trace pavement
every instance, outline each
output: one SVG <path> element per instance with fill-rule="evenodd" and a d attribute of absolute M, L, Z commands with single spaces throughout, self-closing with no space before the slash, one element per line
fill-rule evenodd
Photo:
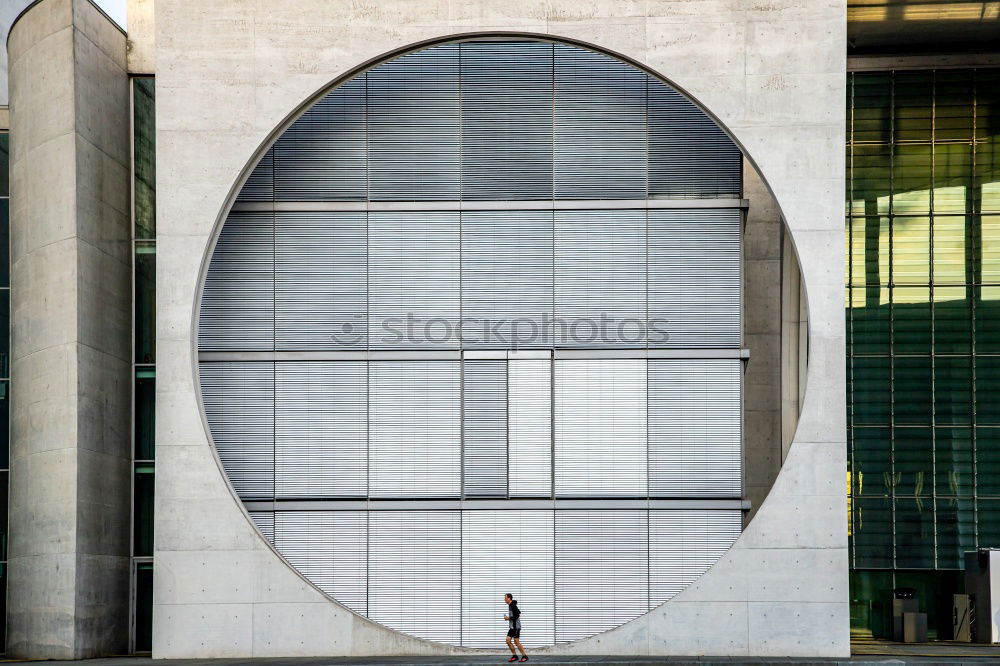
<path fill-rule="evenodd" d="M 867 664 L 891 665 L 902 664 L 919 664 L 926 666 L 931 664 L 1000 663 L 1000 646 L 992 646 L 939 642 L 923 644 L 901 644 L 873 641 L 853 645 L 854 655 L 845 659 L 796 658 L 702 657 L 574 656 L 539 655 L 530 659 L 529 664 L 579 666 L 590 664 L 605 666 L 648 666 L 654 664 L 726 665 L 741 664 L 790 664 L 830 666 L 836 664 L 852 665 Z M 148 657 L 115 657 L 77 661 L 47 661 L 44 666 L 405 666 L 419 666 L 498 665 L 507 663 L 506 657 L 496 654 L 438 657 L 341 657 L 241 659 L 153 660 Z M 35 662 L 19 662 L 5 659 L 5 663 L 39 663 Z"/>

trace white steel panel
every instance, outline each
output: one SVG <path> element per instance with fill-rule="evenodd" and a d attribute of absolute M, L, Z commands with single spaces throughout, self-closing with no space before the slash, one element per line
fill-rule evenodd
<path fill-rule="evenodd" d="M 280 362 L 275 365 L 276 384 L 275 417 L 275 495 L 280 499 L 365 497 L 367 493 L 367 365 L 362 362 Z"/>
<path fill-rule="evenodd" d="M 438 498 L 459 497 L 461 490 L 461 469 L 460 378 L 459 363 L 451 361 L 381 361 L 369 363 L 369 496 L 376 498 Z"/>
<path fill-rule="evenodd" d="M 552 493 L 551 475 L 552 471 L 552 402 L 551 374 L 552 366 L 550 360 L 509 360 L 508 365 L 508 426 L 509 448 L 509 493 L 511 497 L 550 497 Z"/>
<path fill-rule="evenodd" d="M 562 643 L 580 639 L 617 626 L 648 611 L 648 511 L 556 511 L 555 520 L 555 607 L 556 611 L 555 642 Z"/>
<path fill-rule="evenodd" d="M 369 214 L 368 259 L 370 349 L 458 348 L 458 326 L 460 314 L 460 266 L 459 213 L 378 212 Z"/>
<path fill-rule="evenodd" d="M 555 211 L 555 312 L 556 318 L 555 347 L 646 347 L 646 212 L 642 210 L 593 210 L 589 211 Z"/>
<path fill-rule="evenodd" d="M 369 514 L 369 618 L 403 632 L 427 639 L 458 645 L 461 639 L 461 519 L 459 511 L 420 512 L 405 511 L 401 512 L 373 512 Z"/>
<path fill-rule="evenodd" d="M 553 511 L 462 511 L 462 645 L 469 647 L 498 648 L 503 646 L 508 625 L 502 618 L 509 611 L 502 597 L 507 593 L 513 594 L 521 611 L 522 630 L 521 639 L 526 648 L 547 645 L 554 643 L 554 562 Z"/>
<path fill-rule="evenodd" d="M 514 349 L 550 347 L 552 343 L 553 295 L 553 213 L 548 211 L 519 211 L 515 212 L 462 212 L 462 329 L 463 347 L 467 349 Z"/>
<path fill-rule="evenodd" d="M 741 392 L 742 364 L 739 360 L 715 359 L 650 359 L 649 363 L 649 457 L 650 495 L 656 497 L 739 497 L 741 492 L 742 469 L 741 432 Z"/>
<path fill-rule="evenodd" d="M 646 361 L 617 359 L 613 360 L 568 360 L 555 362 L 555 490 L 558 497 L 588 496 L 607 497 L 647 497 L 646 392 Z"/>
<path fill-rule="evenodd" d="M 739 347 L 741 342 L 741 262 L 742 216 L 737 209 L 661 209 L 648 211 L 649 234 L 648 263 L 648 314 L 652 331 L 666 331 L 666 336 L 654 335 L 650 346 L 707 348 L 714 347 Z"/>
<path fill-rule="evenodd" d="M 275 213 L 275 348 L 284 351 L 344 349 L 365 349 L 367 320 L 367 227 L 366 214 L 362 212 L 340 212 L 314 213 Z"/>

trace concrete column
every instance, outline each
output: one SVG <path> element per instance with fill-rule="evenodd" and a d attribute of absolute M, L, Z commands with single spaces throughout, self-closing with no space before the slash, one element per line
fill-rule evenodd
<path fill-rule="evenodd" d="M 744 195 L 749 204 L 744 235 L 744 343 L 751 353 L 744 377 L 744 433 L 745 495 L 751 502 L 751 510 L 746 519 L 750 521 L 768 494 L 781 468 L 781 375 L 782 223 L 776 202 L 752 165 L 744 161 Z"/>
<path fill-rule="evenodd" d="M 8 629 L 8 655 L 15 657 L 73 659 L 125 652 L 128 640 L 130 505 L 130 329 L 129 103 L 125 35 L 87 0 L 42 0 L 18 18 L 9 36 L 11 136 L 12 385 L 17 387 L 11 409 Z"/>

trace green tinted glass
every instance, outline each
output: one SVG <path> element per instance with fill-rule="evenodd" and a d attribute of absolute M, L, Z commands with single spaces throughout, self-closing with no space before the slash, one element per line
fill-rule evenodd
<path fill-rule="evenodd" d="M 934 428 L 935 472 L 935 489 L 938 496 L 967 497 L 973 495 L 973 433 L 971 428 L 951 427 Z"/>
<path fill-rule="evenodd" d="M 135 311 L 134 319 L 135 340 L 135 363 L 150 364 L 155 362 L 155 299 L 156 263 L 155 244 L 150 242 L 137 242 L 135 246 L 134 267 Z"/>
<path fill-rule="evenodd" d="M 854 567 L 891 568 L 893 563 L 893 540 L 891 500 L 883 498 L 859 498 L 852 501 L 852 537 L 854 557 Z"/>
<path fill-rule="evenodd" d="M 155 239 L 155 106 L 154 83 L 153 78 L 133 78 L 133 134 L 134 156 L 133 188 L 134 194 L 135 239 Z"/>
<path fill-rule="evenodd" d="M 856 427 L 851 430 L 853 449 L 852 467 L 854 482 L 853 492 L 857 495 L 870 496 L 888 496 L 892 487 L 891 466 L 891 432 L 889 427 Z"/>

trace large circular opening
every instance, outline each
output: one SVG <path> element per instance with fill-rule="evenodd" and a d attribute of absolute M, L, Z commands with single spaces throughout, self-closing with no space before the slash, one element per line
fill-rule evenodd
<path fill-rule="evenodd" d="M 742 153 L 699 107 L 669 86 L 628 63 L 585 48 L 548 41 L 506 38 L 443 43 L 381 63 L 332 89 L 286 129 L 250 175 L 222 228 L 205 280 L 199 323 L 200 382 L 211 435 L 229 479 L 259 528 L 291 565 L 334 599 L 366 617 L 417 637 L 471 647 L 497 647 L 506 635 L 502 595 L 510 591 L 521 603 L 524 645 L 537 646 L 581 639 L 631 620 L 674 596 L 713 565 L 740 534 L 744 504 L 742 444 Z"/>

